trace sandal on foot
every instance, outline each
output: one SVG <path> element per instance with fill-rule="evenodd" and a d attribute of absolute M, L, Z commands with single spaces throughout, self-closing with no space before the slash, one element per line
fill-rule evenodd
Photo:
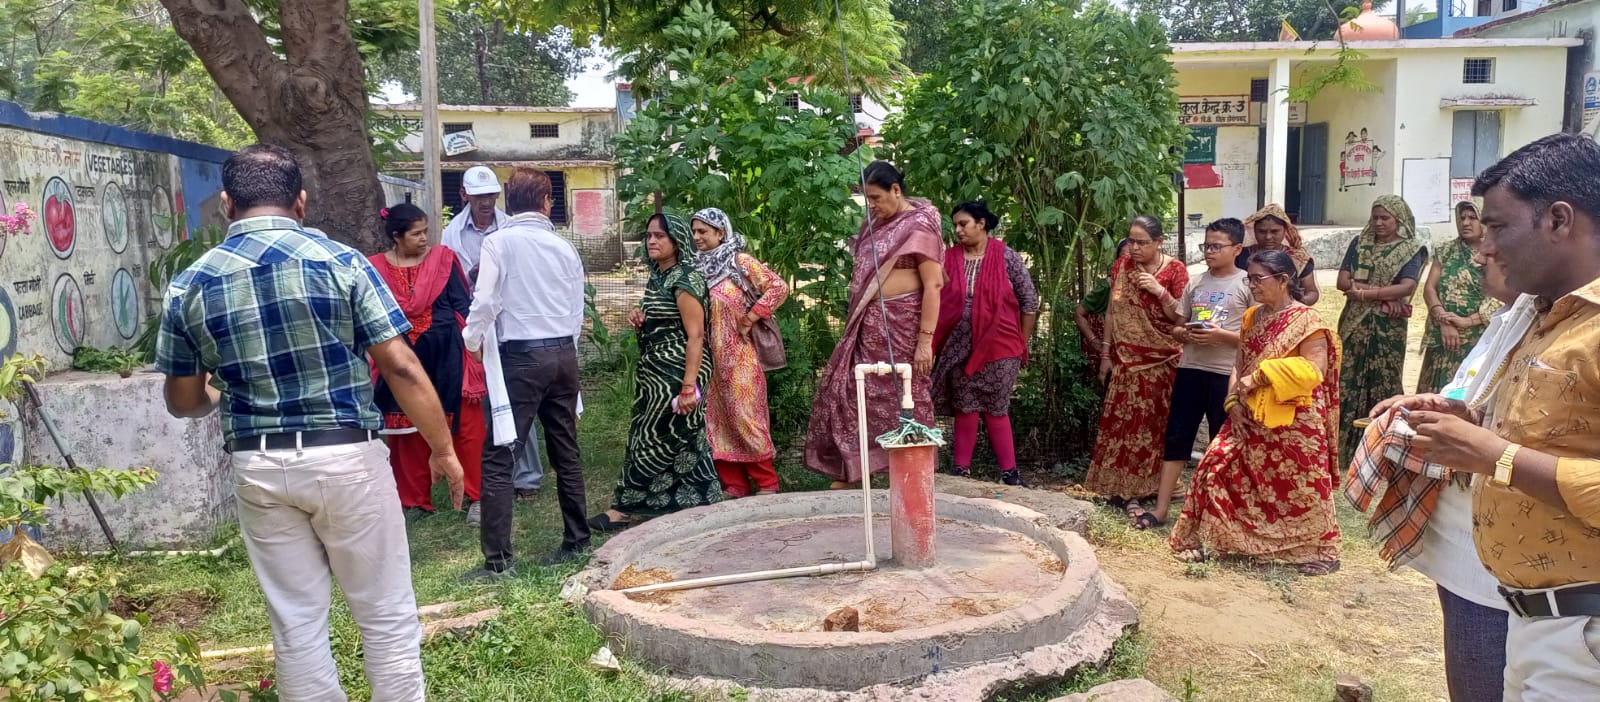
<path fill-rule="evenodd" d="M 1316 561 L 1297 565 L 1296 568 L 1299 573 L 1304 576 L 1316 576 L 1333 574 L 1340 570 L 1341 564 L 1339 560 L 1327 560 L 1325 561 Z"/>
<path fill-rule="evenodd" d="M 589 518 L 587 523 L 591 531 L 602 532 L 612 532 L 621 531 L 626 529 L 633 525 L 632 519 L 618 521 L 610 518 L 608 514 L 603 512 Z"/>
<path fill-rule="evenodd" d="M 953 466 L 949 470 L 947 474 L 958 477 L 970 477 L 971 472 L 969 467 Z"/>
<path fill-rule="evenodd" d="M 1021 476 L 1019 469 L 1014 468 L 1009 470 L 1005 470 L 1001 471 L 1002 481 L 1005 485 L 1027 488 L 1028 486 Z"/>
<path fill-rule="evenodd" d="M 1146 511 L 1142 511 L 1135 516 L 1132 526 L 1138 530 L 1148 530 L 1165 526 L 1165 522 L 1157 518 L 1153 512 Z"/>
<path fill-rule="evenodd" d="M 1209 557 L 1203 548 L 1194 548 L 1174 552 L 1174 556 L 1178 561 L 1186 563 L 1202 563 L 1208 561 Z"/>
<path fill-rule="evenodd" d="M 1126 515 L 1131 518 L 1136 518 L 1138 514 L 1142 513 L 1146 511 L 1139 499 L 1128 499 L 1123 506 Z"/>
<path fill-rule="evenodd" d="M 857 483 L 853 483 L 835 480 L 830 484 L 829 489 L 832 490 L 847 490 L 859 487 Z"/>

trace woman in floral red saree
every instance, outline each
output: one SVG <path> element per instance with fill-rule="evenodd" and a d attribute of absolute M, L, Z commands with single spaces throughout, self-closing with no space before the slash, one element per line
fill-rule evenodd
<path fill-rule="evenodd" d="M 1110 376 L 1099 424 L 1095 450 L 1083 487 L 1119 503 L 1132 503 L 1157 493 L 1165 444 L 1165 427 L 1181 344 L 1169 334 L 1179 301 L 1189 277 L 1183 262 L 1161 252 L 1162 232 L 1159 222 L 1146 214 L 1132 220 L 1128 241 L 1128 254 L 1115 260 L 1111 277 L 1111 298 L 1105 320 L 1100 377 Z"/>
<path fill-rule="evenodd" d="M 1200 561 L 1212 555 L 1230 554 L 1294 564 L 1306 575 L 1328 574 L 1338 569 L 1341 540 L 1333 497 L 1338 480 L 1339 384 L 1341 349 L 1338 337 L 1317 312 L 1301 303 L 1299 271 L 1288 254 L 1272 250 L 1252 256 L 1247 277 L 1258 305 L 1245 312 L 1233 392 L 1227 401 L 1229 417 L 1196 469 L 1186 501 L 1168 542 L 1182 561 Z"/>

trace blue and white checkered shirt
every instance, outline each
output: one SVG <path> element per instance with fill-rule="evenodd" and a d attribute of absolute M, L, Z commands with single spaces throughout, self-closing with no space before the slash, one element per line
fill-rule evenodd
<path fill-rule="evenodd" d="M 156 351 L 156 367 L 169 376 L 193 376 L 210 371 L 212 384 L 222 390 L 223 428 L 228 441 L 265 434 L 349 428 L 380 429 L 382 420 L 374 404 L 371 372 L 365 349 L 408 331 L 411 327 L 383 280 L 367 259 L 349 247 L 303 229 L 296 220 L 281 217 L 258 217 L 233 222 L 224 241 L 174 278 L 166 294 Z"/>

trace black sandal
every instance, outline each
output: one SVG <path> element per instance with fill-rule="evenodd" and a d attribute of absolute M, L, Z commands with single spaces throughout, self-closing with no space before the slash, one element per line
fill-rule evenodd
<path fill-rule="evenodd" d="M 958 466 L 951 466 L 948 472 L 949 475 L 957 477 L 970 477 L 971 473 L 969 468 Z"/>
<path fill-rule="evenodd" d="M 619 521 L 612 520 L 607 513 L 602 512 L 589 518 L 587 523 L 591 530 L 597 532 L 615 532 L 624 530 L 633 525 L 633 520 Z"/>
<path fill-rule="evenodd" d="M 1138 530 L 1149 530 L 1165 526 L 1165 522 L 1157 518 L 1153 512 L 1147 511 L 1143 511 L 1134 517 L 1133 527 Z"/>
<path fill-rule="evenodd" d="M 1341 567 L 1340 560 L 1336 560 L 1317 561 L 1299 564 L 1295 566 L 1297 571 L 1304 576 L 1312 577 L 1337 573 Z"/>

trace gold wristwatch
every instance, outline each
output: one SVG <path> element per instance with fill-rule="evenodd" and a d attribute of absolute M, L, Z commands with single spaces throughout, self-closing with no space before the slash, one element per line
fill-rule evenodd
<path fill-rule="evenodd" d="M 1523 447 L 1515 443 L 1509 443 L 1496 463 L 1494 472 L 1491 478 L 1492 483 L 1499 486 L 1508 486 L 1512 479 L 1515 458 L 1517 454 Z"/>

